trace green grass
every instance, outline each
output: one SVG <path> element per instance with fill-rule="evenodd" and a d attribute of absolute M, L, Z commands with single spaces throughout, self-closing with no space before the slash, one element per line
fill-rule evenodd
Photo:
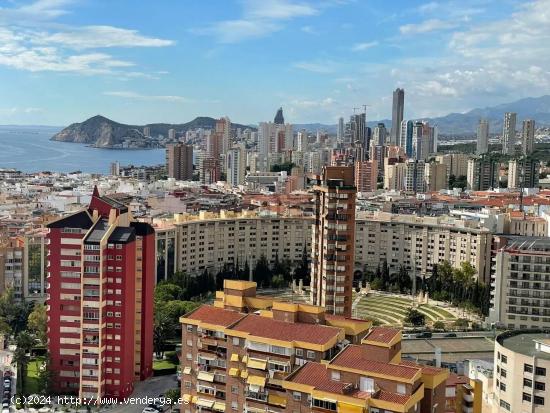
<path fill-rule="evenodd" d="M 45 357 L 36 357 L 30 361 L 27 367 L 27 372 L 25 382 L 25 386 L 24 393 L 28 395 L 35 394 L 39 392 L 39 377 L 40 371 L 39 369 L 45 360 Z"/>
<path fill-rule="evenodd" d="M 168 360 L 154 360 L 153 363 L 153 370 L 159 370 L 172 369 L 177 367 L 177 365 Z"/>

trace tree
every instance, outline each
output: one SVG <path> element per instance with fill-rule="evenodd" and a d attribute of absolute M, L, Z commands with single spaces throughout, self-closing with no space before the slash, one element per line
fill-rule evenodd
<path fill-rule="evenodd" d="M 159 311 L 155 311 L 154 318 L 153 343 L 155 353 L 158 359 L 163 358 L 164 354 L 164 347 L 168 339 L 175 329 L 175 327 L 172 321 L 169 316 L 166 312 Z"/>
<path fill-rule="evenodd" d="M 445 324 L 440 320 L 434 322 L 433 327 L 435 330 L 444 330 L 445 328 Z"/>
<path fill-rule="evenodd" d="M 183 288 L 178 285 L 174 284 L 170 282 L 165 281 L 160 283 L 155 287 L 154 298 L 155 302 L 165 302 L 173 300 L 179 300 L 184 298 L 185 294 Z"/>
<path fill-rule="evenodd" d="M 29 314 L 27 323 L 29 332 L 33 333 L 40 341 L 43 345 L 47 343 L 47 319 L 46 306 L 42 304 L 35 304 L 33 311 Z"/>
<path fill-rule="evenodd" d="M 49 353 L 48 353 L 44 362 L 42 366 L 39 367 L 38 380 L 39 393 L 46 395 L 53 393 L 53 386 L 55 382 L 55 374 L 51 367 L 50 368 L 51 363 L 51 359 Z"/>
<path fill-rule="evenodd" d="M 413 308 L 410 308 L 407 313 L 405 319 L 406 322 L 411 324 L 414 326 L 423 326 L 425 323 L 425 316 L 417 310 Z"/>
<path fill-rule="evenodd" d="M 176 388 L 172 388 L 167 390 L 164 395 L 167 400 L 170 407 L 170 412 L 172 412 L 172 409 L 174 405 L 178 400 L 180 397 L 180 390 Z"/>
<path fill-rule="evenodd" d="M 310 280 L 309 263 L 308 259 L 309 255 L 305 246 L 304 247 L 300 263 L 294 270 L 294 279 L 297 280 L 302 279 L 304 285 L 309 285 L 311 281 Z"/>
<path fill-rule="evenodd" d="M 34 337 L 27 331 L 23 331 L 18 334 L 16 341 L 16 349 L 14 353 L 13 358 L 12 364 L 17 367 L 18 375 L 18 381 L 19 391 L 23 392 L 25 388 L 25 384 L 27 372 L 27 367 L 30 360 L 30 351 L 34 345 L 35 341 Z"/>

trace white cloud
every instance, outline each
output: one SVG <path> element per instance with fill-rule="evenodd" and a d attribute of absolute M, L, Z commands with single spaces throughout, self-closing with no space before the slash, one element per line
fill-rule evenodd
<path fill-rule="evenodd" d="M 456 22 L 446 21 L 438 19 L 430 19 L 422 22 L 418 24 L 407 24 L 400 27 L 399 29 L 401 33 L 406 35 L 413 34 L 420 34 L 427 33 L 435 31 L 447 30 L 455 28 L 458 26 Z"/>
<path fill-rule="evenodd" d="M 0 9 L 0 64 L 11 68 L 33 72 L 47 71 L 76 73 L 88 75 L 99 74 L 112 74 L 129 78 L 134 77 L 153 78 L 158 77 L 135 70 L 129 72 L 123 69 L 135 66 L 133 62 L 119 59 L 108 53 L 95 51 L 99 49 L 122 47 L 162 47 L 174 44 L 171 40 L 145 36 L 135 30 L 106 26 L 93 26 L 73 27 L 56 24 L 55 19 L 69 12 L 66 6 L 72 4 L 71 0 L 38 0 L 23 6 Z"/>
<path fill-rule="evenodd" d="M 109 96 L 117 97 L 122 98 L 134 100 L 159 101 L 167 102 L 182 103 L 186 103 L 192 101 L 189 99 L 181 96 L 171 95 L 149 95 L 141 94 L 136 92 L 128 91 L 107 91 L 102 94 Z"/>
<path fill-rule="evenodd" d="M 333 105 L 336 103 L 334 99 L 329 97 L 319 100 L 292 100 L 290 103 L 291 105 L 303 108 L 313 108 L 328 107 Z"/>
<path fill-rule="evenodd" d="M 313 35 L 318 35 L 319 33 L 318 31 L 311 26 L 307 25 L 302 27 L 301 26 L 300 30 L 305 33 Z"/>
<path fill-rule="evenodd" d="M 318 10 L 311 5 L 306 3 L 300 3 L 284 0 L 263 0 L 259 1 L 255 0 L 247 0 L 245 3 L 245 16 L 250 19 L 288 19 L 305 16 L 311 16 L 317 14 Z"/>
<path fill-rule="evenodd" d="M 379 43 L 376 41 L 372 41 L 370 42 L 366 42 L 353 44 L 352 51 L 358 52 L 360 51 L 364 51 L 368 49 L 372 48 L 378 45 Z"/>

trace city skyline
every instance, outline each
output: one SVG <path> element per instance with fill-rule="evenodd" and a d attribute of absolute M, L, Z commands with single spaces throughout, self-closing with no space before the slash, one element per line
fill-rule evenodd
<path fill-rule="evenodd" d="M 0 124 L 31 124 L 64 125 L 101 113 L 120 122 L 139 124 L 154 122 L 180 122 L 201 115 L 220 117 L 225 115 L 244 123 L 255 123 L 273 118 L 273 109 L 282 106 L 290 123 L 311 122 L 336 123 L 339 116 L 348 117 L 352 108 L 368 103 L 367 119 L 376 120 L 391 117 L 391 91 L 398 87 L 406 89 L 405 119 L 438 116 L 537 95 L 550 83 L 550 74 L 543 70 L 548 58 L 540 46 L 550 35 L 544 11 L 550 3 L 546 0 L 528 2 L 471 0 L 464 3 L 423 1 L 390 3 L 329 0 L 321 2 L 284 0 L 227 2 L 200 4 L 143 5 L 138 11 L 127 2 L 108 3 L 73 0 L 12 1 L 0 8 L 0 72 L 4 99 L 0 107 Z"/>

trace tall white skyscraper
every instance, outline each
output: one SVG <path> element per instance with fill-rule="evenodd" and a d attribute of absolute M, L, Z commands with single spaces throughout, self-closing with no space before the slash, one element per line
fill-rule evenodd
<path fill-rule="evenodd" d="M 489 128 L 488 119 L 480 119 L 477 130 L 477 134 L 476 155 L 480 155 L 488 152 L 488 146 Z"/>
<path fill-rule="evenodd" d="M 507 112 L 504 117 L 504 121 L 502 137 L 502 154 L 507 155 L 513 155 L 515 151 L 516 133 L 516 120 L 517 114 L 512 112 Z"/>
<path fill-rule="evenodd" d="M 522 152 L 524 155 L 528 155 L 532 153 L 534 149 L 535 121 L 531 119 L 523 120 L 522 135 L 521 133 Z"/>
<path fill-rule="evenodd" d="M 244 183 L 246 167 L 246 152 L 243 144 L 237 144 L 230 149 L 227 154 L 227 175 L 226 180 L 231 186 L 235 187 Z"/>
<path fill-rule="evenodd" d="M 337 138 L 338 142 L 342 142 L 344 138 L 344 118 L 342 117 L 340 117 L 338 121 L 337 134 Z"/>
<path fill-rule="evenodd" d="M 399 141 L 399 136 L 401 128 L 401 122 L 403 121 L 404 109 L 404 89 L 398 88 L 393 92 L 392 117 L 392 121 L 391 132 L 390 136 L 389 145 L 398 145 Z"/>
<path fill-rule="evenodd" d="M 297 133 L 296 144 L 296 150 L 300 152 L 307 152 L 308 148 L 308 141 L 307 132 L 304 128 Z"/>

